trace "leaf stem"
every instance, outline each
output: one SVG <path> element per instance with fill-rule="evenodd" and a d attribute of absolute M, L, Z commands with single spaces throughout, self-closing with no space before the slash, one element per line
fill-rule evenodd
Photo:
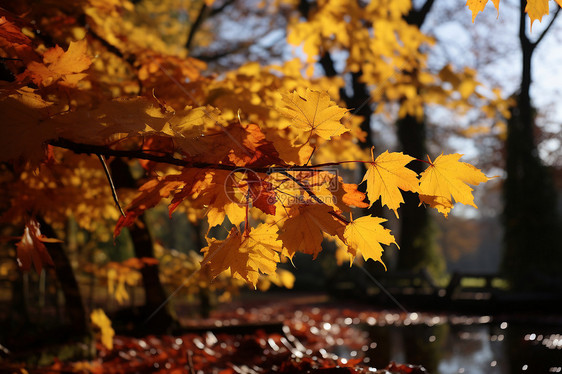
<path fill-rule="evenodd" d="M 428 164 L 429 165 L 433 165 L 433 163 L 432 162 L 421 159 L 414 159 L 414 161 L 416 161 Z"/>

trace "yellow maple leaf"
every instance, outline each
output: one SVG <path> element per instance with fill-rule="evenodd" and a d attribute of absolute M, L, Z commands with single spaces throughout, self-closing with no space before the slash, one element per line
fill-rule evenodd
<path fill-rule="evenodd" d="M 489 0 L 467 0 L 466 4 L 468 7 L 472 12 L 472 22 L 474 23 L 475 19 L 479 12 L 483 11 L 485 7 Z M 492 0 L 497 11 L 499 16 L 499 4 L 500 0 Z"/>
<path fill-rule="evenodd" d="M 285 222 L 279 234 L 279 239 L 283 242 L 283 246 L 287 248 L 289 257 L 292 257 L 296 251 L 308 254 L 312 254 L 314 259 L 322 249 L 321 245 L 324 233 L 334 236 L 343 231 L 344 226 L 343 223 L 337 220 L 330 214 L 334 212 L 333 207 L 323 204 L 305 204 L 301 205 L 294 205 L 289 212 L 289 217 Z"/>
<path fill-rule="evenodd" d="M 279 287 L 283 287 L 285 288 L 292 289 L 294 285 L 295 279 L 294 274 L 287 270 L 283 269 L 277 269 L 276 273 L 269 274 L 267 278 L 272 283 Z"/>
<path fill-rule="evenodd" d="M 446 215 L 452 206 L 453 201 L 478 208 L 474 203 L 473 189 L 467 184 L 477 185 L 490 179 L 474 166 L 463 162 L 458 162 L 462 155 L 458 154 L 445 155 L 441 154 L 432 163 L 428 156 L 430 165 L 425 171 L 421 173 L 420 184 L 420 201 L 435 207 L 442 213 Z"/>
<path fill-rule="evenodd" d="M 101 342 L 107 349 L 111 350 L 113 347 L 113 338 L 115 334 L 114 330 L 111 326 L 111 321 L 107 316 L 102 309 L 96 309 L 91 312 L 90 317 L 92 324 L 100 328 L 101 332 Z"/>
<path fill-rule="evenodd" d="M 276 238 L 277 227 L 269 224 L 262 224 L 252 230 L 247 234 L 242 235 L 235 226 L 232 230 L 227 239 L 223 241 L 211 239 L 208 246 L 201 251 L 205 253 L 205 257 L 201 263 L 202 267 L 207 266 L 211 278 L 214 278 L 224 271 L 229 269 L 233 277 L 243 280 L 255 288 L 259 277 L 260 272 L 266 274 L 273 274 L 276 270 L 277 264 L 280 260 L 278 252 L 282 251 L 282 243 Z"/>
<path fill-rule="evenodd" d="M 528 0 L 526 4 L 525 11 L 528 14 L 531 21 L 531 31 L 532 29 L 532 25 L 536 19 L 537 20 L 541 21 L 543 16 L 549 14 L 549 9 L 548 0 Z M 485 7 L 489 0 L 467 0 L 466 4 L 472 12 L 472 21 L 473 23 L 478 13 L 484 10 Z M 499 15 L 499 6 L 500 0 L 492 0 L 493 3 Z M 555 0 L 558 4 L 558 5 L 562 7 L 562 0 Z"/>
<path fill-rule="evenodd" d="M 415 158 L 399 152 L 390 153 L 386 151 L 377 157 L 373 162 L 369 164 L 366 174 L 364 176 L 363 181 L 367 181 L 367 194 L 370 202 L 370 206 L 377 200 L 381 198 L 382 205 L 386 205 L 390 209 L 394 211 L 398 219 L 398 214 L 397 210 L 404 201 L 400 190 L 407 191 L 418 192 L 419 188 L 418 174 L 405 166 Z"/>
<path fill-rule="evenodd" d="M 357 219 L 348 224 L 343 235 L 348 248 L 348 252 L 354 255 L 359 251 L 365 260 L 372 259 L 381 262 L 386 270 L 386 266 L 381 258 L 383 251 L 381 244 L 388 245 L 393 244 L 397 245 L 395 239 L 390 230 L 385 228 L 381 225 L 386 219 L 370 216 L 365 216 Z"/>
<path fill-rule="evenodd" d="M 285 108 L 280 109 L 281 114 L 290 119 L 295 127 L 299 128 L 328 140 L 333 136 L 338 136 L 345 132 L 349 131 L 339 120 L 346 114 L 348 110 L 340 107 L 330 99 L 328 93 L 308 89 L 298 88 L 290 94 L 282 94 L 282 98 Z"/>
<path fill-rule="evenodd" d="M 548 0 L 528 0 L 525 8 L 525 12 L 529 15 L 531 23 L 530 27 L 532 31 L 532 26 L 535 20 L 542 21 L 542 17 L 549 14 L 549 7 Z"/>
<path fill-rule="evenodd" d="M 350 261 L 349 262 L 350 267 L 351 267 L 354 261 L 354 254 L 353 254 L 348 251 L 348 247 L 344 243 L 340 241 L 341 245 L 337 246 L 335 254 L 336 262 L 338 266 L 342 266 L 346 261 Z M 356 254 L 355 250 L 353 252 Z"/>
<path fill-rule="evenodd" d="M 440 196 L 434 196 L 419 194 L 420 204 L 426 204 L 436 209 L 440 213 L 447 217 L 450 211 L 453 207 L 453 203 L 450 199 Z"/>
<path fill-rule="evenodd" d="M 263 292 L 268 290 L 271 286 L 273 284 L 279 287 L 283 287 L 285 288 L 292 289 L 294 285 L 295 280 L 295 276 L 289 271 L 284 269 L 277 269 L 277 271 L 271 274 L 265 275 L 260 276 L 257 285 L 257 289 Z"/>

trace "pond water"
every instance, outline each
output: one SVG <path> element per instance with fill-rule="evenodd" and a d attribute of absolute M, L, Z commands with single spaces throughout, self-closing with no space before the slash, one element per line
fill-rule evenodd
<path fill-rule="evenodd" d="M 383 367 L 390 361 L 422 365 L 431 373 L 444 374 L 462 373 L 469 374 L 546 373 L 562 373 L 562 326 L 541 326 L 533 327 L 527 324 L 516 324 L 505 322 L 487 323 L 487 317 L 481 317 L 477 320 L 459 316 L 455 322 L 448 321 L 444 322 L 439 317 L 435 317 L 435 324 L 401 325 L 372 326 L 366 325 L 362 326 L 369 334 L 369 338 L 377 348 L 366 350 L 365 361 L 375 367 Z"/>
<path fill-rule="evenodd" d="M 251 354 L 264 355 L 263 366 L 274 357 L 286 353 L 291 356 L 286 359 L 295 360 L 310 358 L 322 368 L 329 364 L 359 368 L 364 372 L 385 368 L 390 363 L 421 365 L 431 374 L 455 374 L 562 373 L 562 324 L 560 318 L 550 319 L 543 317 L 511 317 L 504 319 L 487 316 L 438 315 L 430 313 L 402 312 L 372 309 L 367 306 L 348 303 L 335 302 L 308 305 L 285 303 L 249 307 L 227 308 L 218 312 L 202 325 L 213 324 L 221 328 L 228 326 L 253 326 L 258 330 L 272 321 L 282 326 L 282 332 L 262 332 L 263 338 L 258 339 L 262 352 L 252 350 Z M 255 336 L 256 332 L 248 331 L 246 336 Z M 269 341 L 281 338 L 274 344 Z"/>

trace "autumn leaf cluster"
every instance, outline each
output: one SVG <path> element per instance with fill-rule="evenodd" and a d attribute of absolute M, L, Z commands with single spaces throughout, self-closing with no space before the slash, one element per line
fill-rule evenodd
<path fill-rule="evenodd" d="M 4 124 L 0 127 L 0 161 L 5 164 L 3 183 L 12 187 L 2 203 L 10 206 L 1 219 L 23 224 L 24 231 L 18 244 L 18 256 L 25 271 L 33 264 L 37 270 L 51 263 L 36 217 L 56 226 L 72 215 L 84 228 L 92 228 L 99 220 L 117 221 L 113 232 L 116 237 L 123 228 L 138 224 L 138 217 L 162 202 L 168 204 L 170 214 L 185 214 L 193 222 L 205 222 L 208 228 L 225 227 L 226 238 L 213 237 L 208 230 L 199 269 L 213 279 L 225 273 L 256 288 L 264 274 L 275 284 L 292 283 L 277 267 L 298 252 L 318 256 L 325 238 L 336 241 L 349 256 L 380 261 L 384 246 L 397 243 L 381 217 L 351 217 L 352 208 L 367 208 L 378 200 L 398 217 L 403 190 L 419 194 L 419 201 L 447 216 L 455 202 L 475 206 L 471 187 L 490 179 L 475 167 L 459 161 L 460 154 L 440 155 L 433 160 L 419 160 L 398 152 L 384 152 L 375 157 L 359 145 L 366 139 L 353 108 L 343 108 L 339 99 L 343 78 L 313 76 L 314 65 L 323 50 L 342 47 L 351 51 L 347 63 L 350 71 L 363 71 L 366 83 L 378 87 L 372 94 L 381 112 L 399 103 L 399 116 L 423 116 L 423 105 L 434 104 L 467 109 L 470 99 L 484 99 L 473 70 L 456 71 L 448 64 L 436 75 L 429 72 L 422 46 L 434 43 L 418 29 L 405 23 L 404 16 L 411 7 L 410 1 L 372 3 L 364 9 L 356 2 L 321 2 L 307 23 L 296 17 L 289 19 L 288 43 L 303 46 L 306 62 L 296 58 L 271 67 L 252 62 L 217 76 L 207 71 L 207 64 L 136 23 L 131 2 L 124 0 L 110 2 L 88 1 L 54 10 L 48 3 L 24 1 L 0 13 L 0 53 L 9 78 L 1 83 L 0 104 Z M 116 158 L 129 159 L 140 176 L 138 192 L 117 190 L 126 205 L 120 217 L 103 169 L 94 154 L 111 162 Z M 134 267 L 114 264 L 105 269 L 112 292 L 126 299 L 122 285 L 136 281 Z M 346 183 L 338 170 L 365 165 L 366 195 L 353 183 Z M 492 115 L 506 111 L 506 104 L 495 91 Z M 420 175 L 407 167 L 414 161 L 428 166 Z"/>

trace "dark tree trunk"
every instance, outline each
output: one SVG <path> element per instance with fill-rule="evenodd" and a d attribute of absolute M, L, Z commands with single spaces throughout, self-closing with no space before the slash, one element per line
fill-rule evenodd
<path fill-rule="evenodd" d="M 371 105 L 371 97 L 367 85 L 360 80 L 363 72 L 360 71 L 351 73 L 351 88 L 352 94 L 348 95 L 345 88 L 340 89 L 340 97 L 345 103 L 347 108 L 355 115 L 362 116 L 363 120 L 359 127 L 367 134 L 365 141 L 360 143 L 360 146 L 365 149 L 369 149 L 374 145 L 373 138 L 373 134 L 370 123 L 373 112 Z M 335 70 L 333 61 L 329 52 L 325 52 L 319 61 L 324 70 L 326 77 L 334 77 L 338 75 L 337 71 Z"/>
<path fill-rule="evenodd" d="M 398 269 L 416 272 L 426 269 L 435 277 L 441 276 L 445 270 L 445 263 L 439 252 L 435 237 L 436 228 L 428 210 L 425 206 L 419 206 L 419 200 L 418 195 L 410 192 L 403 192 L 405 203 L 399 209 L 401 228 L 399 240 L 400 249 L 398 260 Z M 426 133 L 424 120 L 420 122 L 413 116 L 408 115 L 397 121 L 398 138 L 403 152 L 418 159 L 424 159 L 427 153 L 426 146 Z M 412 162 L 408 166 L 419 174 L 424 170 L 421 162 Z"/>
<path fill-rule="evenodd" d="M 374 136 L 371 126 L 371 118 L 373 112 L 370 93 L 366 84 L 361 81 L 362 71 L 350 73 L 351 83 L 351 96 L 346 92 L 345 88 L 340 89 L 340 96 L 344 101 L 348 109 L 355 115 L 362 116 L 363 120 L 359 127 L 366 133 L 365 140 L 358 144 L 364 149 L 371 149 L 374 145 Z M 338 74 L 334 67 L 333 61 L 329 52 L 325 52 L 319 61 L 322 66 L 327 77 L 333 77 Z M 385 216 L 379 201 L 370 208 L 365 209 L 364 215 L 372 215 L 381 217 Z M 364 169 L 362 175 L 367 170 Z"/>
<path fill-rule="evenodd" d="M 133 319 L 135 323 L 135 330 L 138 332 L 143 331 L 149 333 L 166 332 L 172 325 L 174 321 L 166 307 L 162 307 L 167 303 L 167 296 L 161 283 L 159 276 L 159 269 L 158 265 L 146 265 L 141 270 L 143 286 L 145 294 L 145 303 L 140 311 L 140 315 Z M 129 227 L 135 253 L 135 257 L 140 258 L 147 257 L 154 258 L 153 242 L 145 221 L 143 214 L 138 218 L 138 222 Z M 116 159 L 110 164 L 114 183 L 116 188 L 136 188 L 137 186 L 129 168 L 129 165 L 120 159 Z"/>
<path fill-rule="evenodd" d="M 418 207 L 419 201 L 415 194 L 405 193 L 405 204 L 401 209 L 401 249 L 399 253 L 399 268 L 417 271 L 427 266 L 434 276 L 444 271 L 444 261 L 439 255 L 435 241 L 433 224 L 428 213 L 424 207 Z M 360 144 L 365 150 L 374 146 L 373 133 L 371 126 L 371 117 L 373 112 L 370 92 L 366 84 L 361 81 L 362 71 L 351 72 L 351 94 L 349 95 L 345 89 L 341 89 L 340 94 L 346 105 L 353 113 L 364 117 L 360 127 L 367 134 L 365 142 Z M 419 124 L 414 117 L 408 117 L 401 121 L 404 126 L 399 127 L 399 137 L 405 152 L 417 158 L 425 158 L 425 128 L 424 123 Z M 428 0 L 418 9 L 412 9 L 404 18 L 409 23 L 420 28 L 434 4 L 434 0 Z M 332 77 L 337 75 L 331 56 L 327 51 L 319 61 L 322 66 L 327 77 Z M 384 213 L 379 201 L 364 213 L 382 217 Z M 304 18 L 308 16 L 308 2 L 303 0 L 300 2 Z M 421 172 L 421 164 L 415 166 L 417 172 Z"/>
<path fill-rule="evenodd" d="M 559 239 L 560 227 L 556 199 L 556 192 L 551 175 L 539 157 L 534 135 L 535 127 L 534 111 L 530 99 L 532 56 L 537 43 L 531 43 L 526 33 L 527 17 L 524 11 L 525 1 L 521 0 L 519 37 L 522 53 L 522 74 L 520 91 L 517 97 L 517 106 L 512 109 L 512 116 L 508 122 L 508 132 L 506 144 L 506 166 L 507 176 L 504 186 L 504 250 L 502 264 L 502 270 L 514 288 L 521 289 L 544 288 L 556 283 L 560 278 L 559 264 L 562 260 L 562 243 Z"/>
<path fill-rule="evenodd" d="M 143 324 L 142 329 L 151 332 L 164 332 L 172 326 L 173 319 L 168 312 L 167 307 L 161 307 L 167 303 L 167 297 L 159 277 L 159 270 L 158 263 L 154 265 L 146 265 L 140 269 L 145 296 L 145 304 L 142 310 L 141 316 L 143 319 Z M 144 215 L 139 217 L 139 224 L 132 225 L 129 229 L 134 247 L 135 257 L 140 258 L 146 257 L 153 258 L 154 256 L 152 239 L 146 225 Z"/>
<path fill-rule="evenodd" d="M 19 272 L 18 276 L 12 283 L 12 294 L 11 303 L 9 311 L 9 321 L 2 321 L 1 325 L 3 330 L 0 336 L 6 334 L 8 330 L 12 332 L 22 326 L 30 326 L 31 322 L 28 309 L 24 295 L 24 286 L 23 273 Z"/>
<path fill-rule="evenodd" d="M 74 275 L 74 272 L 68 257 L 63 247 L 63 243 L 44 243 L 53 261 L 57 279 L 63 292 L 65 300 L 65 311 L 72 328 L 72 332 L 77 336 L 88 334 L 88 325 L 86 313 L 78 284 Z M 41 217 L 37 217 L 42 234 L 50 238 L 56 238 L 56 234 L 51 226 L 46 223 Z"/>
<path fill-rule="evenodd" d="M 410 192 L 403 192 L 405 202 L 399 210 L 400 218 L 400 235 L 398 241 L 400 248 L 397 266 L 399 270 L 416 272 L 426 269 L 435 277 L 443 275 L 445 268 L 445 262 L 439 250 L 436 240 L 436 226 L 426 206 L 419 206 L 419 200 L 418 195 Z M 401 149 L 406 154 L 418 159 L 425 159 L 427 154 L 426 139 L 426 126 L 425 119 L 419 121 L 415 116 L 408 115 L 397 121 L 397 134 Z M 433 0 L 427 0 L 420 9 L 413 9 L 405 16 L 405 20 L 411 25 L 421 28 L 434 2 Z M 419 174 L 424 170 L 423 164 L 419 162 L 414 162 L 407 166 Z"/>

